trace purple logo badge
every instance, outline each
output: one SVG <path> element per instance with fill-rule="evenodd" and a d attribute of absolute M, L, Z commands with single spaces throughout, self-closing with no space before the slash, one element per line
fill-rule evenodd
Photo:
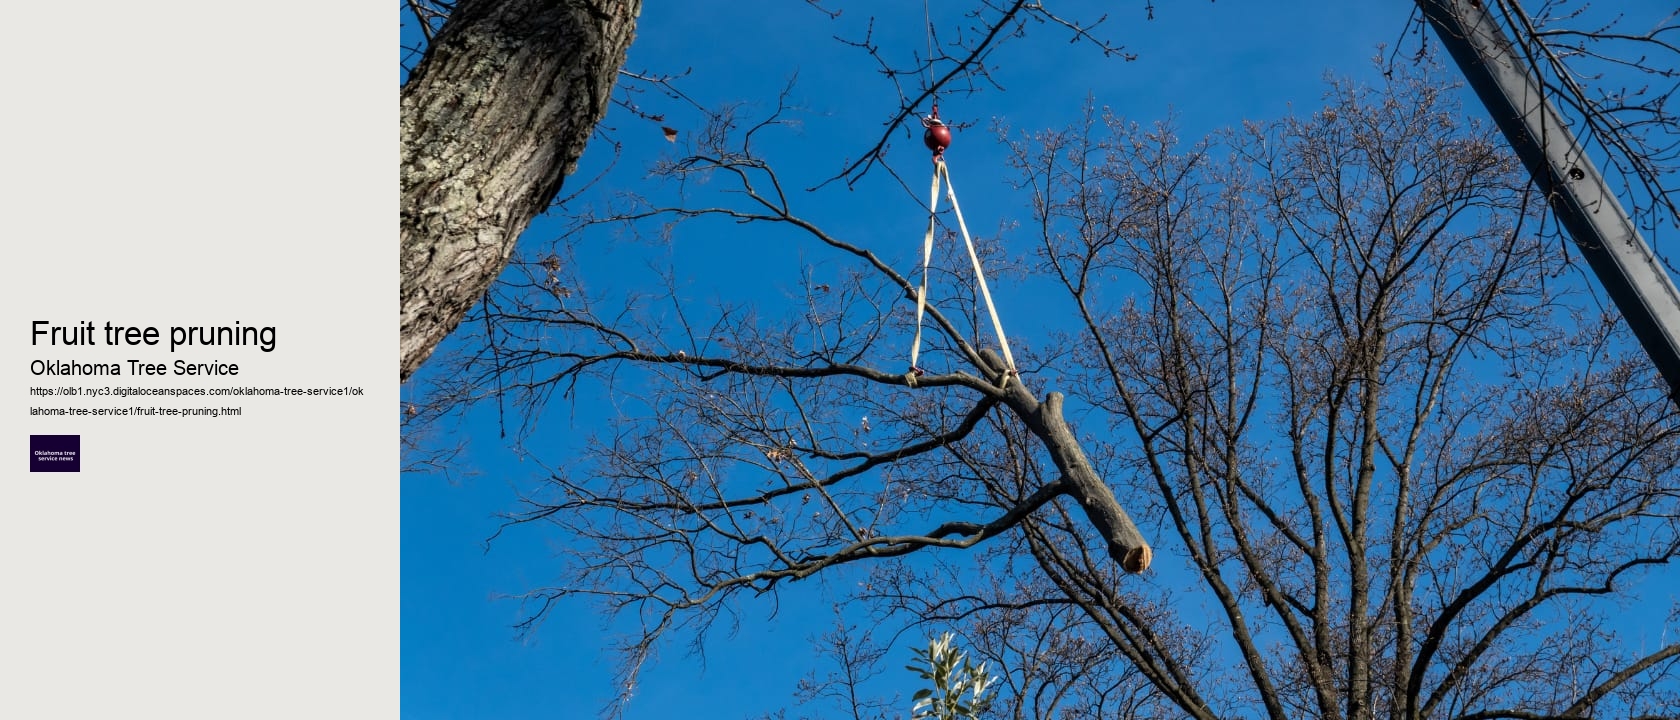
<path fill-rule="evenodd" d="M 30 472 L 80 472 L 80 435 L 30 435 Z"/>

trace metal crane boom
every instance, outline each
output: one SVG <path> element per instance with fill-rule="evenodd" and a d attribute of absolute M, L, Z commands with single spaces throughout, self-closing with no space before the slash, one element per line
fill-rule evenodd
<path fill-rule="evenodd" d="M 1530 173 L 1537 187 L 1546 195 L 1555 214 L 1567 230 L 1669 386 L 1671 399 L 1680 402 L 1680 293 L 1606 183 L 1598 169 L 1548 99 L 1501 27 L 1478 0 L 1415 0 L 1425 16 Z"/>

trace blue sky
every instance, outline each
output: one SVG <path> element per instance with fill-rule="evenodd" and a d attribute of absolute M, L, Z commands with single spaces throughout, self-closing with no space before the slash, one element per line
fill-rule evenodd
<path fill-rule="evenodd" d="M 1142 3 L 1061 3 L 1071 17 L 1111 13 L 1101 34 L 1139 56 L 1132 62 L 1104 58 L 1087 44 L 1068 44 L 1066 30 L 1038 25 L 991 56 L 1002 89 L 944 101 L 941 114 L 976 127 L 959 135 L 948 157 L 971 226 L 984 235 L 1012 213 L 1023 214 L 1026 198 L 1008 188 L 1001 148 L 987 128 L 995 119 L 1023 131 L 1074 123 L 1087 98 L 1143 123 L 1174 116 L 1182 138 L 1192 139 L 1247 118 L 1263 120 L 1317 108 L 1327 73 L 1369 79 L 1378 45 L 1399 42 L 1413 7 L 1409 2 L 1355 2 L 1281 3 L 1158 3 L 1153 21 L 1146 20 Z M 542 529 L 518 529 L 485 546 L 499 524 L 494 515 L 514 508 L 519 489 L 541 475 L 540 462 L 563 463 L 567 445 L 584 438 L 597 414 L 587 398 L 556 407 L 528 446 L 538 451 L 527 459 L 505 447 L 491 412 L 479 412 L 451 430 L 467 446 L 463 459 L 471 474 L 405 476 L 402 497 L 402 705 L 405 718 L 579 718 L 596 716 L 614 692 L 607 646 L 615 632 L 586 603 L 564 605 L 534 635 L 521 640 L 513 629 L 521 608 L 506 596 L 553 582 L 554 554 L 564 552 L 563 540 Z M 859 35 L 866 17 L 876 17 L 874 39 L 886 52 L 903 59 L 924 48 L 921 2 L 831 3 L 845 10 L 833 21 L 800 2 L 646 4 L 626 68 L 635 72 L 686 73 L 679 87 L 707 107 L 739 101 L 760 109 L 797 73 L 792 99 L 806 110 L 802 130 L 772 139 L 763 151 L 804 188 L 829 176 L 871 144 L 897 100 L 869 57 L 830 38 Z M 794 683 L 817 663 L 806 640 L 828 628 L 835 618 L 820 582 L 784 592 L 780 606 L 741 604 L 738 633 L 709 637 L 705 662 L 670 645 L 644 674 L 627 718 L 749 718 L 792 705 Z M 809 216 L 837 233 L 879 244 L 883 253 L 901 260 L 916 252 L 923 217 L 914 202 L 879 173 L 856 189 L 799 197 Z M 604 124 L 626 149 L 613 178 L 635 178 L 647 164 L 680 149 L 663 141 L 657 125 L 612 108 Z M 740 246 L 758 239 L 734 234 L 687 236 L 678 248 L 697 288 L 728 280 Z M 677 104 L 647 97 L 644 108 L 664 113 L 684 143 L 699 115 Z M 767 239 L 752 252 L 767 274 L 798 257 Z M 597 141 L 565 192 L 605 162 Z M 956 3 L 936 3 L 934 21 L 949 29 L 959 22 Z M 539 220 L 526 237 L 550 237 L 559 231 L 555 221 Z M 621 258 L 595 258 L 604 284 Z M 924 153 L 915 138 L 899 138 L 896 153 Z M 1006 309 L 1025 302 L 1005 287 L 998 298 Z M 925 177 L 905 178 L 919 192 L 925 192 Z"/>

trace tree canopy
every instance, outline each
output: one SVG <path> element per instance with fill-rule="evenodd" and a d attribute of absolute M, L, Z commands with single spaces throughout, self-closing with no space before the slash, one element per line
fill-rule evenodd
<path fill-rule="evenodd" d="M 526 594 L 531 628 L 560 607 L 595 607 L 636 627 L 622 648 L 627 681 L 661 642 L 704 637 L 712 622 L 806 578 L 839 578 L 849 606 L 878 626 L 952 628 L 998 672 L 990 712 L 1006 716 L 1543 718 L 1664 715 L 1680 705 L 1680 642 L 1629 643 L 1614 617 L 1636 583 L 1671 577 L 1680 545 L 1680 415 L 1616 316 L 1597 307 L 1522 168 L 1429 59 L 1385 55 L 1379 85 L 1332 81 L 1320 106 L 1186 142 L 1170 122 L 1143 124 L 1095 103 L 1062 129 L 996 128 L 1022 205 L 981 258 L 1037 297 L 1012 374 L 997 356 L 977 284 L 965 266 L 935 267 L 922 377 L 905 372 L 919 280 L 899 258 L 807 211 L 816 193 L 841 192 L 863 172 L 921 182 L 880 154 L 931 95 L 906 92 L 882 139 L 813 192 L 800 190 L 761 149 L 769 137 L 797 130 L 787 94 L 759 108 L 705 109 L 708 122 L 636 186 L 566 209 L 566 232 L 517 247 L 504 274 L 467 316 L 467 335 L 424 376 L 404 412 L 411 443 L 424 452 L 427 429 L 463 410 L 493 402 L 517 441 L 572 398 L 600 399 L 611 416 L 584 445 L 542 458 L 550 469 L 509 519 L 509 532 L 551 527 L 567 546 L 553 585 Z M 732 277 L 715 296 L 695 297 L 669 248 L 726 231 L 741 242 L 799 248 L 791 277 Z M 1088 36 L 1093 28 L 1025 2 L 982 7 L 972 33 L 909 74 L 974 81 L 995 38 L 1034 19 Z M 882 656 L 862 630 L 828 636 L 839 671 L 814 689 L 848 687 Z M 606 278 L 591 273 L 609 246 L 654 248 Z M 950 214 L 939 216 L 941 256 L 961 253 Z M 637 78 L 686 102 L 672 78 Z M 654 116 L 658 110 L 628 94 L 626 108 Z M 885 59 L 889 82 L 910 83 Z"/>

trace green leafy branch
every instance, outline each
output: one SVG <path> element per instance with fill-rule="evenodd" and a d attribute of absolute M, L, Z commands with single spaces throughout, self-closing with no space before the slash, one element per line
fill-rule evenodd
<path fill-rule="evenodd" d="M 947 633 L 931 641 L 926 649 L 912 648 L 919 664 L 905 666 L 911 671 L 932 682 L 932 687 L 919 690 L 913 695 L 912 720 L 977 720 L 988 708 L 992 699 L 985 694 L 987 688 L 996 680 L 987 673 L 986 663 L 974 664 L 969 661 L 965 653 L 952 646 L 953 634 Z"/>

